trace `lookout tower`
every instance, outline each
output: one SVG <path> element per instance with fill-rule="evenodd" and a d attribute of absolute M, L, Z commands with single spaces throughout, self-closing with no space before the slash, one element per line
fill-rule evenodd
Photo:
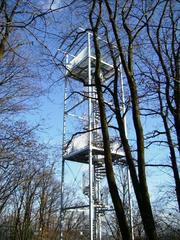
<path fill-rule="evenodd" d="M 102 224 L 101 225 L 103 213 L 112 209 L 105 197 L 103 193 L 102 184 L 105 178 L 104 150 L 103 141 L 101 130 L 99 110 L 97 98 L 97 94 L 94 82 L 94 77 L 96 58 L 94 53 L 91 33 L 89 31 L 79 45 L 79 46 L 72 50 L 73 54 L 71 53 L 66 54 L 66 62 L 65 66 L 66 70 L 65 78 L 66 80 L 64 98 L 64 113 L 63 138 L 61 188 L 61 238 L 63 240 L 65 216 L 65 212 L 72 211 L 82 212 L 88 218 L 88 222 L 84 223 L 84 227 L 79 226 L 79 231 L 81 235 L 86 235 L 86 238 L 81 239 L 97 240 L 101 240 Z M 77 203 L 71 202 L 67 205 L 65 202 L 65 188 L 68 176 L 65 172 L 67 165 L 69 166 L 73 165 L 71 172 L 75 171 L 78 172 L 78 177 L 76 177 L 76 181 L 81 181 L 81 199 L 85 200 Z M 102 51 L 103 53 L 101 61 L 101 73 L 104 84 L 108 83 L 112 78 L 114 74 L 114 68 L 107 49 L 107 43 L 103 42 L 102 46 L 103 50 Z M 117 141 L 113 133 L 110 137 L 111 143 L 111 152 L 114 165 L 124 161 L 124 153 L 120 145 L 120 141 Z M 80 165 L 80 168 L 76 167 Z"/>

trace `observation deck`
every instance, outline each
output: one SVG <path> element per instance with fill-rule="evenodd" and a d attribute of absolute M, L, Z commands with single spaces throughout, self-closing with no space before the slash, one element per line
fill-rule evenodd
<path fill-rule="evenodd" d="M 88 49 L 86 46 L 78 55 L 71 59 L 71 60 L 66 66 L 67 72 L 66 76 L 70 77 L 76 80 L 84 83 L 84 85 L 88 85 L 88 57 Z M 105 59 L 107 60 L 107 56 L 103 56 L 101 60 L 101 70 L 102 80 L 105 81 L 111 78 L 114 74 L 114 67 L 113 65 L 106 62 Z M 91 60 L 91 79 L 93 85 L 94 83 L 94 74 L 95 70 L 96 60 L 95 54 L 91 54 L 90 58 Z"/>
<path fill-rule="evenodd" d="M 89 154 L 90 150 L 89 143 L 88 133 L 85 133 L 78 136 L 75 136 L 67 146 L 66 145 L 65 152 L 63 158 L 67 160 L 83 163 L 89 163 Z M 102 139 L 97 141 L 92 141 L 91 146 L 92 153 L 93 159 L 93 164 L 94 164 L 98 161 L 104 161 L 104 151 Z M 111 144 L 111 149 L 112 159 L 114 163 L 117 159 L 117 161 L 121 161 L 124 157 L 125 156 L 124 152 L 118 143 L 113 141 Z"/>

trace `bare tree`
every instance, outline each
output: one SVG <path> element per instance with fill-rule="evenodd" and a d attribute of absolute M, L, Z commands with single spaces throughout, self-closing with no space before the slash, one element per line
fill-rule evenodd
<path fill-rule="evenodd" d="M 23 181 L 24 172 L 27 170 L 30 163 L 30 159 L 33 155 L 33 151 L 37 151 L 37 148 L 42 149 L 39 144 L 38 146 L 35 141 L 32 133 L 33 129 L 32 128 L 28 128 L 26 122 L 17 122 L 13 125 L 3 124 L 1 130 L 1 136 L 0 159 L 0 180 L 1 178 L 0 187 L 0 207 L 1 211 L 2 211 L 6 203 L 20 183 Z M 38 160 L 38 158 L 35 159 Z"/>
<path fill-rule="evenodd" d="M 156 8 L 152 13 L 151 21 L 147 21 L 147 33 L 155 54 L 156 54 L 159 61 L 159 70 L 163 75 L 164 80 L 165 98 L 168 109 L 172 115 L 174 120 L 174 125 L 176 132 L 178 147 L 180 152 L 180 125 L 179 127 L 180 121 L 180 97 L 179 99 L 180 91 L 179 73 L 180 69 L 179 64 L 180 55 L 180 51 L 178 35 L 179 17 L 177 13 L 178 1 L 167 1 L 164 3 L 160 3 L 159 6 L 161 9 L 161 13 L 155 20 L 154 16 L 158 13 Z M 150 27 L 154 24 L 154 27 Z"/>
<path fill-rule="evenodd" d="M 138 49 L 135 54 L 137 61 L 136 65 L 139 69 L 140 81 L 139 83 L 143 91 L 143 102 L 147 101 L 147 104 L 141 104 L 141 115 L 149 118 L 150 121 L 156 119 L 162 122 L 157 129 L 154 123 L 153 130 L 149 131 L 145 138 L 146 142 L 146 149 L 156 144 L 164 146 L 169 150 L 170 157 L 167 157 L 167 160 L 163 162 L 159 162 L 159 166 L 172 168 L 178 205 L 180 204 L 179 198 L 180 194 L 180 190 L 179 186 L 180 184 L 177 158 L 179 154 L 178 147 L 178 135 L 175 124 L 174 116 L 171 111 L 168 102 L 174 107 L 174 113 L 178 111 L 175 106 L 174 91 L 178 90 L 173 80 L 169 86 L 167 86 L 167 77 L 174 79 L 176 60 L 173 56 L 178 55 L 178 44 L 176 36 L 177 33 L 178 19 L 176 15 L 177 1 L 172 2 L 160 2 L 157 7 L 153 8 L 149 11 L 148 10 L 149 5 L 145 6 L 147 30 L 147 32 L 144 32 L 143 39 L 141 36 L 137 45 Z M 162 61 L 165 63 L 167 72 L 165 73 L 162 66 Z M 159 13 L 161 8 L 161 14 L 155 17 L 156 13 Z M 160 51 L 161 58 L 157 53 L 159 51 Z M 139 48 L 143 44 L 145 48 Z M 151 52 L 152 57 L 148 57 Z M 172 14 L 172 9 L 174 10 Z M 169 74 L 169 76 L 165 75 Z"/>
<path fill-rule="evenodd" d="M 136 169 L 129 141 L 128 141 L 125 130 L 124 119 L 123 113 L 121 109 L 118 94 L 117 82 L 118 78 L 118 65 L 112 50 L 110 48 L 115 70 L 113 98 L 115 108 L 114 113 L 115 113 L 119 132 L 125 153 L 127 164 L 128 164 L 135 193 L 140 211 L 146 234 L 149 239 L 157 239 L 154 220 L 152 212 L 146 180 L 144 147 L 144 133 L 140 117 L 139 95 L 137 85 L 137 81 L 134 73 L 133 50 L 134 43 L 137 37 L 142 30 L 144 26 L 140 26 L 140 20 L 144 18 L 144 16 L 139 16 L 139 20 L 135 27 L 130 27 L 129 24 L 133 17 L 132 13 L 136 7 L 135 3 L 124 2 L 122 6 L 120 6 L 117 1 L 114 7 L 110 1 L 99 1 L 93 1 L 93 5 L 92 12 L 99 4 L 97 16 L 94 25 L 91 17 L 91 24 L 94 40 L 96 55 L 96 60 L 95 81 L 97 89 L 99 105 L 101 117 L 101 123 L 104 142 L 104 146 L 108 145 L 108 126 L 106 118 L 102 86 L 102 80 L 100 76 L 100 67 L 101 55 L 98 38 L 98 33 L 100 24 L 102 21 L 105 29 L 106 29 L 105 34 L 111 48 L 109 40 L 111 33 L 114 37 L 118 51 L 127 80 L 131 99 L 132 113 L 132 120 L 135 132 L 137 144 L 137 171 Z M 123 239 L 129 239 L 130 237 L 125 235 L 128 229 L 122 226 L 121 221 L 125 223 L 125 219 L 122 218 L 122 211 L 116 207 L 117 203 L 121 203 L 117 190 L 116 197 L 115 197 L 113 189 L 115 180 L 110 180 L 112 176 L 113 170 L 110 171 L 110 166 L 112 166 L 111 153 L 107 146 L 105 149 L 105 157 L 106 171 L 109 187 L 119 222 Z M 108 15 L 110 21 L 106 20 L 110 26 L 110 28 L 103 19 L 101 9 L 104 4 L 105 11 Z M 120 31 L 117 24 L 118 18 L 121 25 Z M 128 42 L 122 42 L 122 34 Z M 125 44 L 127 51 L 124 50 L 124 43 Z M 122 11 L 120 16 L 117 11 Z M 123 34 L 120 32 L 123 31 Z"/>

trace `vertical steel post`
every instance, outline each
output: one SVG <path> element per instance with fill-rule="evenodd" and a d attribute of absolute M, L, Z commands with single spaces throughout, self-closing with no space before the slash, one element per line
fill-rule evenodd
<path fill-rule="evenodd" d="M 132 207 L 132 203 L 131 194 L 132 196 L 131 192 L 132 194 L 131 187 L 132 189 L 131 184 L 130 176 L 129 167 L 127 170 L 128 184 L 128 199 L 130 210 L 129 212 L 130 216 L 130 222 L 131 234 L 132 240 L 134 240 L 134 230 L 133 226 L 134 228 L 133 221 L 133 216 Z"/>
<path fill-rule="evenodd" d="M 129 206 L 130 222 L 131 234 L 132 240 L 134 240 L 134 236 L 133 223 L 133 217 L 132 208 L 131 191 L 131 186 L 130 175 L 129 168 L 127 168 L 127 172 L 128 186 L 128 200 Z M 124 87 L 124 83 L 122 73 L 122 66 L 120 62 L 120 80 L 121 86 L 122 102 L 122 109 L 124 115 L 125 112 L 125 104 Z M 128 137 L 127 128 L 127 123 L 126 116 L 124 116 L 124 124 L 126 137 Z"/>
<path fill-rule="evenodd" d="M 88 86 L 88 97 L 89 95 L 88 102 L 88 106 L 89 124 L 89 220 L 90 240 L 93 240 L 93 234 L 94 236 L 93 227 L 94 214 L 93 197 L 93 173 L 92 154 L 92 131 L 91 133 L 92 127 L 92 86 L 91 67 L 91 36 L 89 32 L 88 33 Z"/>
<path fill-rule="evenodd" d="M 101 214 L 100 212 L 96 212 L 96 217 L 97 215 L 96 219 L 97 223 L 96 221 L 96 236 L 97 240 L 101 240 L 102 238 L 102 227 Z M 97 194 L 98 204 L 102 204 L 101 189 L 101 179 L 98 179 L 98 181 L 95 177 L 95 183 L 97 187 Z M 94 99 L 94 104 L 96 105 L 95 107 L 96 109 L 98 104 L 97 99 L 97 92 L 95 88 L 94 89 L 94 93 L 93 97 L 95 100 Z M 95 119 L 94 121 L 96 122 L 96 118 L 97 117 L 98 121 L 99 119 L 100 121 L 99 116 L 94 115 Z M 98 124 L 96 123 L 95 126 L 95 128 L 98 128 Z M 95 130 L 97 131 L 97 137 L 98 135 L 99 130 Z M 98 142 L 98 139 L 97 140 Z"/>
<path fill-rule="evenodd" d="M 64 102 L 63 119 L 63 130 L 62 147 L 62 158 L 61 175 L 61 193 L 60 206 L 61 204 L 60 213 L 60 240 L 63 240 L 63 228 L 64 212 L 63 214 L 64 208 L 64 181 L 65 167 L 64 150 L 65 143 L 66 125 L 66 106 L 67 88 L 67 79 L 65 78 L 64 95 Z M 66 64 L 68 64 L 68 55 L 66 55 Z"/>
<path fill-rule="evenodd" d="M 102 238 L 102 224 L 101 213 L 98 213 L 98 235 L 99 239 L 97 240 L 101 240 Z M 99 180 L 98 185 L 99 185 L 98 188 L 98 196 L 99 194 L 98 198 L 101 205 L 102 204 L 101 189 L 101 185 Z"/>

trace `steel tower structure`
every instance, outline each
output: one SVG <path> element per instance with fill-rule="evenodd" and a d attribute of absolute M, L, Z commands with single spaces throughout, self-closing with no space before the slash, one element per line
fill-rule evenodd
<path fill-rule="evenodd" d="M 101 228 L 102 214 L 110 209 L 103 199 L 101 185 L 105 176 L 104 153 L 102 137 L 100 125 L 100 118 L 99 114 L 96 90 L 94 84 L 94 72 L 96 61 L 95 55 L 93 50 L 92 35 L 89 31 L 85 37 L 84 43 L 75 54 L 66 54 L 66 72 L 65 76 L 66 80 L 64 98 L 64 112 L 63 135 L 62 163 L 61 182 L 61 240 L 65 239 L 63 236 L 64 230 L 65 212 L 70 211 L 86 211 L 86 215 L 90 219 L 86 230 L 87 234 L 85 239 L 94 240 L 101 240 Z M 65 170 L 67 162 L 71 164 L 73 162 L 86 166 L 86 172 L 80 171 L 81 175 L 83 175 L 83 183 L 82 194 L 88 198 L 88 203 L 86 204 L 79 203 L 74 205 L 73 203 L 67 206 L 65 204 L 64 190 L 66 181 Z M 106 82 L 114 75 L 114 66 L 105 58 L 101 62 L 101 72 L 103 81 Z M 124 153 L 118 142 L 112 139 L 111 147 L 111 151 L 114 164 L 118 162 L 123 162 L 124 157 Z M 69 125 L 67 119 L 70 117 L 74 117 L 78 119 L 78 121 L 85 121 L 83 129 L 77 130 L 73 122 Z M 73 84 L 80 83 L 80 87 L 82 91 L 80 91 L 78 87 L 77 91 L 68 91 L 68 80 Z M 67 133 L 67 128 L 71 128 L 71 133 Z M 79 98 L 75 100 L 75 95 L 78 95 Z M 77 110 L 76 115 L 72 112 Z M 80 106 L 82 107 L 80 111 Z"/>

